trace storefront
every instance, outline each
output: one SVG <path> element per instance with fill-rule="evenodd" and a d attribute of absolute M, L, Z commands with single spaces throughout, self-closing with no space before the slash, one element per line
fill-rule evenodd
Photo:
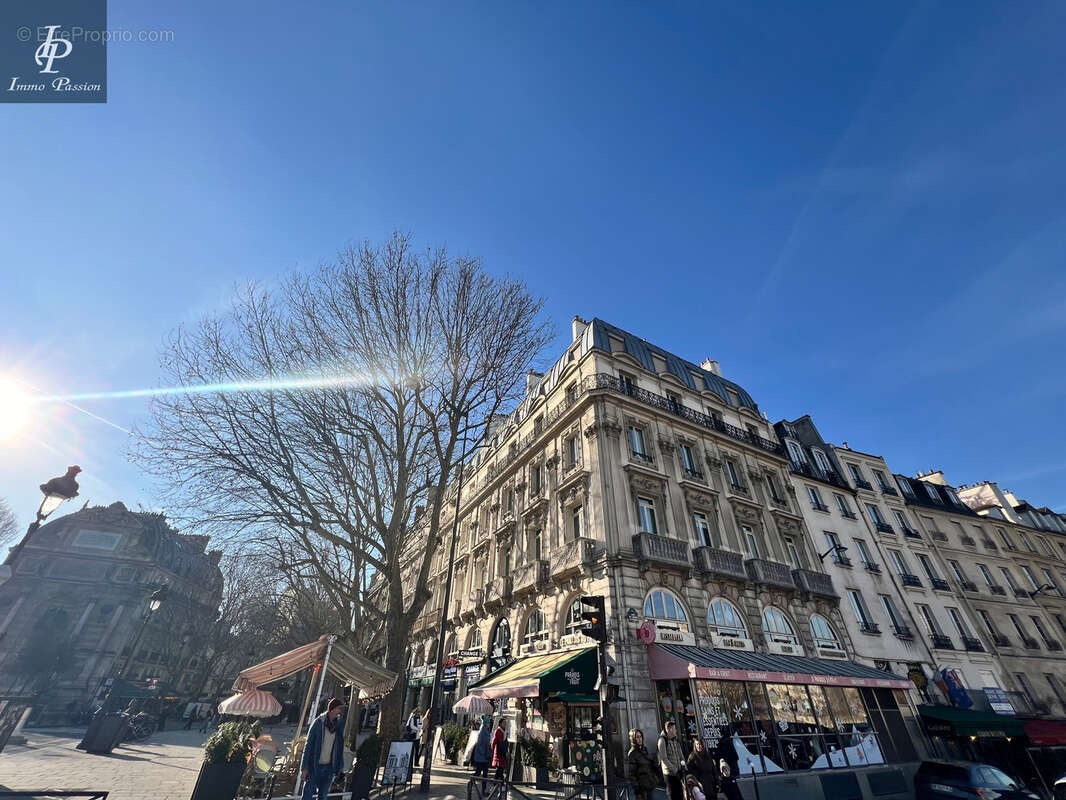
<path fill-rule="evenodd" d="M 686 752 L 697 737 L 740 774 L 778 773 L 796 771 L 843 769 L 915 761 L 920 757 L 914 741 L 922 736 L 906 691 L 912 685 L 907 679 L 847 661 L 728 651 L 673 644 L 653 644 L 648 647 L 649 666 L 658 696 L 660 723 L 676 722 Z"/>

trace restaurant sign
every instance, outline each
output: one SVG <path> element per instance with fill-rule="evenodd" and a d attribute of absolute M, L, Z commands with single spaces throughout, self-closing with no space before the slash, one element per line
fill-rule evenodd
<path fill-rule="evenodd" d="M 984 692 L 992 710 L 996 713 L 1015 716 L 1016 711 L 1006 692 L 1001 687 L 984 687 Z"/>

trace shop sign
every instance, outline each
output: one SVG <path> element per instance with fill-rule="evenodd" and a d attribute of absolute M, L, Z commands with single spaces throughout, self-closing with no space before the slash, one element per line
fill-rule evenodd
<path fill-rule="evenodd" d="M 694 634 L 674 628 L 665 628 L 656 626 L 656 641 L 664 643 L 668 643 L 695 646 L 695 638 Z"/>
<path fill-rule="evenodd" d="M 992 710 L 996 713 L 1015 716 L 1016 711 L 1007 694 L 1001 687 L 984 687 L 984 692 Z"/>
<path fill-rule="evenodd" d="M 482 651 L 479 649 L 470 649 L 466 650 L 460 650 L 458 653 L 458 658 L 463 659 L 473 658 L 478 659 L 482 658 Z"/>
<path fill-rule="evenodd" d="M 547 716 L 546 718 L 549 734 L 554 737 L 560 737 L 565 733 L 567 721 L 567 706 L 562 701 L 550 702 L 547 705 Z"/>
<path fill-rule="evenodd" d="M 468 679 L 477 679 L 481 677 L 482 673 L 482 664 L 476 664 L 474 665 L 468 665 L 463 668 L 463 675 Z"/>
<path fill-rule="evenodd" d="M 798 644 L 768 641 L 767 648 L 770 653 L 783 655 L 798 656 L 804 656 L 804 649 Z"/>
<path fill-rule="evenodd" d="M 591 639 L 582 632 L 574 632 L 562 636 L 559 640 L 560 647 L 587 646 L 591 644 L 595 644 L 595 641 Z"/>
<path fill-rule="evenodd" d="M 416 679 L 424 678 L 428 672 L 428 667 L 424 665 L 412 667 L 409 673 L 409 678 Z"/>
<path fill-rule="evenodd" d="M 712 647 L 719 649 L 753 651 L 755 646 L 750 639 L 737 637 L 723 636 L 716 634 L 711 634 Z"/>
<path fill-rule="evenodd" d="M 822 658 L 846 660 L 847 656 L 846 652 L 840 649 L 834 648 L 829 648 L 817 647 L 817 656 Z"/>

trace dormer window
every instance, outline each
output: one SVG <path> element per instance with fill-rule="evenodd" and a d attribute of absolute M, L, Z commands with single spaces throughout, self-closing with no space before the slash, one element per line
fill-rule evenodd
<path fill-rule="evenodd" d="M 934 485 L 927 482 L 921 482 L 926 492 L 930 499 L 937 503 L 941 503 L 941 499 Z"/>
<path fill-rule="evenodd" d="M 786 440 L 786 446 L 792 463 L 798 466 L 806 462 L 803 453 L 799 445 L 790 440 Z"/>

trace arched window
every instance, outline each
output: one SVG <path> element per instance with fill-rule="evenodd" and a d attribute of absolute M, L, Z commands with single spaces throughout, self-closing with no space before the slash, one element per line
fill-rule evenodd
<path fill-rule="evenodd" d="M 483 645 L 483 638 L 480 628 L 473 628 L 468 637 L 467 645 L 465 649 L 476 650 L 480 650 Z"/>
<path fill-rule="evenodd" d="M 450 633 L 446 639 L 444 651 L 444 657 L 447 658 L 453 657 L 457 652 L 458 648 L 456 646 L 456 638 L 454 633 Z"/>
<path fill-rule="evenodd" d="M 748 638 L 742 615 L 736 607 L 726 599 L 719 598 L 712 601 L 708 609 L 708 623 L 712 631 L 721 636 L 737 638 Z"/>
<path fill-rule="evenodd" d="M 762 612 L 763 623 L 766 635 L 771 641 L 790 644 L 798 644 L 798 639 L 791 624 L 785 614 L 775 607 L 768 607 Z"/>
<path fill-rule="evenodd" d="M 525 633 L 522 639 L 523 645 L 531 645 L 539 641 L 545 641 L 550 637 L 547 629 L 543 612 L 538 607 L 532 611 L 527 619 L 525 629 Z"/>
<path fill-rule="evenodd" d="M 491 660 L 490 665 L 493 670 L 497 669 L 507 664 L 511 659 L 511 637 L 509 623 L 506 618 L 502 618 L 497 625 L 493 634 L 490 655 Z"/>
<path fill-rule="evenodd" d="M 564 626 L 564 634 L 571 634 L 579 632 L 586 623 L 581 616 L 581 609 L 580 596 L 573 600 L 568 609 Z"/>
<path fill-rule="evenodd" d="M 812 615 L 810 619 L 810 628 L 813 639 L 817 647 L 833 649 L 842 649 L 838 638 L 833 628 L 827 619 L 819 615 Z"/>
<path fill-rule="evenodd" d="M 670 590 L 658 589 L 650 592 L 645 600 L 644 609 L 644 616 L 674 624 L 687 630 L 688 622 L 687 614 L 680 600 Z"/>

